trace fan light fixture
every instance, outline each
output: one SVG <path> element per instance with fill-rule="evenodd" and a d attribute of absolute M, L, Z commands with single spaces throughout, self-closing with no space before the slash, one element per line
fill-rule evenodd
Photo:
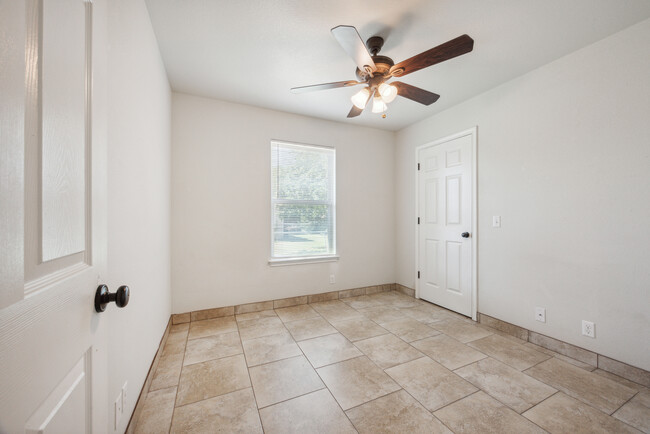
<path fill-rule="evenodd" d="M 368 88 L 364 88 L 359 91 L 359 92 L 352 96 L 351 100 L 354 105 L 355 106 L 361 110 L 363 110 L 365 107 L 367 103 L 370 93 L 369 89 Z"/>
<path fill-rule="evenodd" d="M 378 88 L 373 98 L 372 113 L 383 113 L 388 109 L 387 104 L 392 102 L 396 97 L 398 93 L 397 87 L 383 82 Z M 367 87 L 362 89 L 351 97 L 351 100 L 355 107 L 361 110 L 365 109 L 370 96 L 370 89 Z"/>
<path fill-rule="evenodd" d="M 382 83 L 379 87 L 378 90 L 381 96 L 383 101 L 388 104 L 392 102 L 396 98 L 397 94 L 397 89 L 394 85 L 390 85 L 386 83 Z"/>
<path fill-rule="evenodd" d="M 388 107 L 387 106 L 385 102 L 383 101 L 381 96 L 377 95 L 373 98 L 372 114 L 373 113 L 382 113 L 386 111 Z"/>

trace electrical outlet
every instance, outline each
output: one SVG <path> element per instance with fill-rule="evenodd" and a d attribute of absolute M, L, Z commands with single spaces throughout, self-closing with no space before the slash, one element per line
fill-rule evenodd
<path fill-rule="evenodd" d="M 123 411 L 122 406 L 122 394 L 120 390 L 120 393 L 116 399 L 114 403 L 114 430 L 117 430 L 122 416 Z"/>
<path fill-rule="evenodd" d="M 546 321 L 546 313 L 545 308 L 541 307 L 535 307 L 535 320 L 540 322 L 545 323 Z"/>
<path fill-rule="evenodd" d="M 493 220 L 492 225 L 494 228 L 500 228 L 501 226 L 501 216 L 493 216 Z"/>
<path fill-rule="evenodd" d="M 125 382 L 122 388 L 122 394 L 121 392 L 122 399 L 122 403 L 121 410 L 123 414 L 124 412 L 127 407 L 127 388 L 128 382 Z"/>
<path fill-rule="evenodd" d="M 592 322 L 584 320 L 582 320 L 582 335 L 593 338 L 595 338 L 595 324 Z"/>
<path fill-rule="evenodd" d="M 329 280 L 330 284 L 334 284 L 336 280 L 336 279 L 334 274 L 331 274 Z"/>

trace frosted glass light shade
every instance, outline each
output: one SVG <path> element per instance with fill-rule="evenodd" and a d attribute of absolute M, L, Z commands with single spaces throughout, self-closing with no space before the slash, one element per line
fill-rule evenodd
<path fill-rule="evenodd" d="M 387 110 L 387 106 L 385 102 L 383 101 L 381 96 L 375 96 L 373 99 L 372 113 L 382 113 L 386 111 Z"/>
<path fill-rule="evenodd" d="M 362 110 L 364 109 L 367 103 L 370 93 L 368 88 L 363 88 L 357 93 L 351 97 L 351 102 L 352 100 L 353 105 Z"/>
<path fill-rule="evenodd" d="M 387 84 L 388 83 L 382 83 L 379 87 L 378 89 L 380 94 L 382 98 L 385 103 L 389 103 L 391 102 L 396 98 L 397 94 L 397 89 L 395 86 Z"/>

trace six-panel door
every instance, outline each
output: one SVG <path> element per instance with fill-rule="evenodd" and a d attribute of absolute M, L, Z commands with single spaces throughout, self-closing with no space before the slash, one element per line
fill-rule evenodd
<path fill-rule="evenodd" d="M 473 186 L 472 171 L 472 135 L 468 134 L 419 149 L 418 158 L 420 169 L 418 173 L 418 215 L 420 219 L 418 230 L 419 297 L 467 316 L 472 316 L 472 244 L 471 240 L 473 204 L 472 191 Z M 462 233 L 467 233 L 467 238 L 462 237 Z"/>

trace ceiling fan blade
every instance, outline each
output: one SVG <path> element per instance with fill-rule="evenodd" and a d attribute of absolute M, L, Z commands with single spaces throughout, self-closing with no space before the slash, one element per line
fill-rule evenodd
<path fill-rule="evenodd" d="M 405 83 L 399 82 L 394 82 L 391 84 L 396 87 L 398 91 L 398 95 L 414 101 L 425 105 L 429 105 L 437 101 L 440 97 L 440 95 L 425 90 Z"/>
<path fill-rule="evenodd" d="M 472 38 L 467 35 L 463 35 L 438 46 L 405 60 L 397 64 L 390 68 L 390 74 L 397 77 L 400 77 L 427 67 L 456 57 L 472 51 L 474 42 Z"/>
<path fill-rule="evenodd" d="M 353 80 L 349 81 L 344 81 L 328 83 L 313 85 L 297 87 L 292 88 L 291 91 L 293 93 L 302 93 L 306 92 L 324 90 L 345 87 L 357 85 L 364 83 Z"/>
<path fill-rule="evenodd" d="M 353 105 L 350 111 L 347 116 L 347 118 L 351 118 L 359 116 L 363 111 L 363 109 L 360 109 L 354 105 Z"/>
<path fill-rule="evenodd" d="M 360 109 L 355 105 L 353 105 L 350 111 L 347 116 L 347 118 L 351 118 L 359 116 L 367 106 L 369 102 L 373 96 L 375 92 L 371 92 L 369 95 L 365 105 L 364 104 L 364 109 Z"/>
<path fill-rule="evenodd" d="M 346 52 L 355 62 L 361 71 L 365 71 L 367 65 L 372 71 L 376 71 L 376 66 L 364 43 L 355 27 L 351 26 L 340 25 L 331 29 L 332 34 Z"/>

